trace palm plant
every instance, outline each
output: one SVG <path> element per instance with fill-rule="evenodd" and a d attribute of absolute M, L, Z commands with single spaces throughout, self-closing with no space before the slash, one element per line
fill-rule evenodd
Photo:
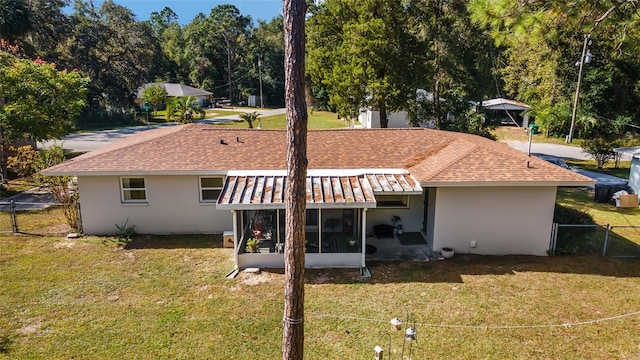
<path fill-rule="evenodd" d="M 255 111 L 251 113 L 244 113 L 239 115 L 241 119 L 247 122 L 249 126 L 249 128 L 253 128 L 253 122 L 257 120 L 259 120 L 258 119 L 260 115 L 258 112 Z"/>
<path fill-rule="evenodd" d="M 205 114 L 197 100 L 197 99 L 192 96 L 184 97 L 175 98 L 167 109 L 167 113 L 171 114 L 171 116 L 175 116 L 179 122 L 183 124 L 190 123 L 194 121 L 194 115 L 199 114 L 202 118 Z"/>

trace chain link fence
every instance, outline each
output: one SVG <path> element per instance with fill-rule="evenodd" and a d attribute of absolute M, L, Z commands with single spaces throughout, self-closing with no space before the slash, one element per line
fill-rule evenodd
<path fill-rule="evenodd" d="M 61 206 L 51 206 L 41 209 L 32 209 L 34 203 L 12 202 L 0 202 L 0 233 L 19 233 L 43 235 L 68 233 L 73 230 L 68 226 Z"/>
<path fill-rule="evenodd" d="M 560 224 L 554 223 L 552 229 L 549 253 L 551 256 L 576 254 L 581 255 L 598 255 L 616 257 L 640 257 L 640 226 L 615 226 L 594 224 L 590 225 L 566 224 Z"/>
<path fill-rule="evenodd" d="M 603 255 L 614 257 L 640 257 L 640 226 L 610 226 L 604 249 Z"/>

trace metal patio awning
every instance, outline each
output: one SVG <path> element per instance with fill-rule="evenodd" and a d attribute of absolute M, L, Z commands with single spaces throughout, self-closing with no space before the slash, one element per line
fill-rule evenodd
<path fill-rule="evenodd" d="M 376 208 L 375 194 L 383 194 L 394 195 L 398 194 L 409 195 L 417 195 L 422 194 L 422 189 L 416 179 L 408 173 L 387 173 L 381 174 L 368 173 L 349 175 L 341 174 L 333 176 L 316 174 L 307 176 L 306 181 L 306 194 L 307 208 Z M 230 172 L 225 181 L 223 189 L 217 203 L 217 209 L 240 210 L 263 209 L 284 209 L 284 192 L 286 184 L 286 176 L 282 174 L 275 174 L 267 172 L 263 175 L 259 174 L 246 174 Z"/>

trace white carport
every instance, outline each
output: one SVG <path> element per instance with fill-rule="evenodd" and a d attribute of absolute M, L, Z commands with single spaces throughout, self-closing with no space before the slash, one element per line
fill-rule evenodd
<path fill-rule="evenodd" d="M 500 98 L 496 98 L 494 99 L 486 100 L 481 103 L 482 107 L 486 110 L 494 111 L 498 113 L 504 112 L 510 119 L 510 123 L 514 124 L 518 126 L 527 127 L 529 123 L 529 114 L 525 112 L 531 107 L 524 103 L 517 101 L 508 99 Z M 511 112 L 517 112 L 517 114 L 525 113 L 522 117 L 522 121 L 523 122 L 519 123 L 516 118 L 512 116 Z"/>

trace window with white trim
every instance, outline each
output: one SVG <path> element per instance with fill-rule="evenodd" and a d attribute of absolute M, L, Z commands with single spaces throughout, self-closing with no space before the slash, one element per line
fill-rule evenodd
<path fill-rule="evenodd" d="M 147 200 L 146 194 L 145 179 L 142 177 L 123 177 L 120 182 L 121 188 L 122 202 L 146 202 Z"/>
<path fill-rule="evenodd" d="M 377 204 L 376 208 L 409 208 L 409 195 L 375 195 L 376 200 Z"/>
<path fill-rule="evenodd" d="M 200 177 L 199 181 L 200 193 L 200 202 L 216 202 L 223 188 L 224 181 L 224 177 Z"/>

